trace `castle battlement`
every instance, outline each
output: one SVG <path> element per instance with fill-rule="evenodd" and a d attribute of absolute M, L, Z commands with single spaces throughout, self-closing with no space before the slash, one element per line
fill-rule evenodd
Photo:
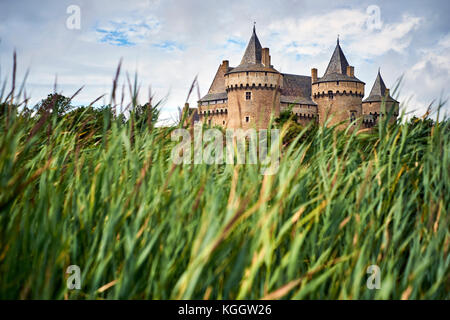
<path fill-rule="evenodd" d="M 377 123 L 377 119 L 389 113 L 393 115 L 390 120 L 394 121 L 398 115 L 398 102 L 391 97 L 379 73 L 369 96 L 363 101 L 365 93 L 365 83 L 355 76 L 355 68 L 348 63 L 338 40 L 327 68 L 322 77 L 318 78 L 318 72 L 317 68 L 312 68 L 310 76 L 281 73 L 272 66 L 269 48 L 262 48 L 254 26 L 252 35 L 240 64 L 236 67 L 230 67 L 228 60 L 224 60 L 219 67 L 208 92 L 203 98 L 198 101 L 198 108 L 196 112 L 199 120 L 212 126 L 216 125 L 229 128 L 251 128 L 266 129 L 272 116 L 278 117 L 281 111 L 289 110 L 296 115 L 297 120 L 300 124 L 305 125 L 312 121 L 322 124 L 332 125 L 340 123 L 339 128 L 345 128 L 351 123 L 356 124 L 361 123 L 366 127 L 372 127 Z"/>

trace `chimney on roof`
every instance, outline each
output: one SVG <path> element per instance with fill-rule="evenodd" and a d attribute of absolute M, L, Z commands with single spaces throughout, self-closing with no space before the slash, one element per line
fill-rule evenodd
<path fill-rule="evenodd" d="M 229 68 L 229 61 L 227 60 L 223 60 L 222 64 L 222 68 L 226 69 L 225 70 L 226 72 Z"/>
<path fill-rule="evenodd" d="M 385 91 L 385 96 L 388 97 L 390 96 L 390 89 L 386 88 Z"/>
<path fill-rule="evenodd" d="M 354 77 L 354 67 L 352 66 L 347 66 L 347 71 L 346 69 L 347 76 L 352 77 Z"/>
<path fill-rule="evenodd" d="M 262 51 L 262 64 L 267 67 L 270 67 L 270 59 L 269 48 L 263 48 Z"/>
<path fill-rule="evenodd" d="M 312 68 L 311 71 L 311 75 L 312 83 L 315 83 L 317 80 L 317 76 L 318 70 L 316 68 Z"/>

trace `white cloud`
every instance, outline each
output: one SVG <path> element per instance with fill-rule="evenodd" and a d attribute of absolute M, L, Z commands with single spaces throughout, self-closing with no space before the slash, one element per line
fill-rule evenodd
<path fill-rule="evenodd" d="M 55 3 L 52 7 L 26 0 L 22 2 L 0 2 L 0 39 L 0 53 L 2 73 L 8 72 L 13 49 L 17 47 L 19 59 L 19 73 L 32 66 L 27 91 L 35 100 L 39 100 L 52 90 L 54 78 L 57 73 L 59 86 L 67 96 L 85 84 L 85 88 L 77 98 L 76 103 L 89 103 L 101 94 L 109 93 L 118 62 L 123 57 L 121 84 L 126 80 L 125 71 L 132 75 L 137 69 L 142 87 L 142 101 L 146 100 L 148 85 L 160 98 L 170 92 L 163 116 L 168 119 L 184 102 L 193 79 L 198 74 L 201 93 L 205 94 L 220 62 L 226 58 L 233 67 L 239 63 L 250 35 L 253 21 L 257 20 L 257 33 L 263 45 L 270 47 L 274 67 L 282 72 L 309 74 L 311 67 L 319 67 L 319 73 L 324 71 L 334 48 L 337 34 L 341 35 L 341 44 L 349 62 L 356 67 L 357 76 L 367 83 L 366 90 L 370 90 L 379 65 L 386 83 L 390 85 L 406 70 L 412 69 L 405 77 L 402 94 L 417 93 L 417 105 L 424 105 L 449 84 L 448 60 L 444 51 L 440 53 L 434 50 L 448 48 L 449 36 L 440 40 L 435 21 L 425 12 L 413 9 L 419 5 L 411 5 L 407 8 L 396 3 L 379 1 L 382 22 L 381 29 L 369 30 L 366 25 L 366 8 L 357 3 L 347 6 L 316 0 L 292 1 L 275 2 L 266 0 L 230 1 L 223 4 L 198 0 L 184 1 L 168 0 L 130 1 L 126 3 L 107 0 L 90 1 L 79 0 L 82 11 L 82 27 L 79 32 L 65 29 L 66 5 L 63 1 Z M 419 74 L 428 73 L 425 85 L 418 84 Z M 196 91 L 189 102 L 195 106 Z M 431 10 L 435 14 L 440 10 L 437 5 Z M 108 97 L 100 103 L 109 103 Z M 420 43 L 413 40 L 420 36 Z"/>
<path fill-rule="evenodd" d="M 434 106 L 436 107 L 440 99 L 444 100 L 449 98 L 447 86 L 450 81 L 450 60 L 449 56 L 450 48 L 450 32 L 447 35 L 438 41 L 436 45 L 428 48 L 424 48 L 419 51 L 419 60 L 405 74 L 403 87 L 404 91 L 403 98 L 411 97 L 411 108 L 416 109 L 418 114 L 424 114 L 433 99 L 437 99 Z M 448 103 L 443 111 L 448 113 L 449 108 Z"/>
<path fill-rule="evenodd" d="M 106 23 L 100 23 L 95 27 L 96 41 L 108 43 L 115 45 L 133 45 L 146 43 L 150 42 L 154 35 L 155 35 L 161 30 L 161 24 L 159 20 L 153 17 L 148 17 L 145 19 L 125 19 L 111 20 Z"/>
<path fill-rule="evenodd" d="M 337 9 L 322 15 L 316 15 L 306 18 L 290 19 L 274 21 L 269 25 L 269 29 L 274 35 L 274 41 L 280 44 L 284 52 L 291 53 L 296 53 L 304 55 L 317 55 L 329 48 L 330 43 L 334 43 L 338 34 L 346 42 L 346 47 L 350 49 L 353 54 L 359 55 L 363 58 L 381 55 L 392 49 L 399 52 L 403 52 L 409 45 L 412 39 L 407 35 L 417 29 L 421 23 L 421 18 L 404 14 L 400 22 L 390 23 L 382 23 L 380 30 L 368 28 L 366 23 L 369 17 L 365 11 L 361 9 Z"/>

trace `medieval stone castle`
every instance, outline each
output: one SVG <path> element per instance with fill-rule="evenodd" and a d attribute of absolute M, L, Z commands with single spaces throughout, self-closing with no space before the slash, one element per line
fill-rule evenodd
<path fill-rule="evenodd" d="M 310 76 L 281 73 L 273 67 L 268 48 L 262 48 L 254 27 L 253 32 L 241 62 L 237 67 L 231 67 L 226 59 L 220 65 L 208 92 L 205 96 L 198 101 L 198 108 L 193 110 L 195 120 L 200 121 L 212 126 L 216 125 L 228 128 L 251 128 L 262 129 L 268 127 L 271 116 L 278 117 L 281 111 L 288 110 L 295 114 L 298 123 L 305 125 L 312 121 L 329 125 L 339 124 L 338 128 L 345 128 L 352 123 L 356 126 L 359 122 L 363 128 L 369 128 L 374 126 L 379 118 L 391 113 L 391 121 L 395 121 L 398 114 L 399 103 L 391 97 L 379 72 L 369 96 L 363 100 L 365 92 L 365 83 L 356 77 L 354 67 L 349 65 L 338 41 L 327 68 L 323 76 L 319 79 L 317 68 L 312 68 Z M 382 111 L 382 101 L 386 107 Z"/>

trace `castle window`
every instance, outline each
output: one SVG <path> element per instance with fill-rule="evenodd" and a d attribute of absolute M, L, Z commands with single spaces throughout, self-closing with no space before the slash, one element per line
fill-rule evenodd
<path fill-rule="evenodd" d="M 248 124 L 249 121 L 249 117 L 247 116 L 246 115 L 245 119 Z"/>
<path fill-rule="evenodd" d="M 339 81 L 338 82 L 337 80 L 336 85 L 339 85 Z"/>
<path fill-rule="evenodd" d="M 350 122 L 352 122 L 356 120 L 356 116 L 354 111 L 351 111 Z"/>
<path fill-rule="evenodd" d="M 246 100 L 251 100 L 251 92 L 246 92 Z"/>
<path fill-rule="evenodd" d="M 267 76 L 267 74 L 269 73 L 265 72 L 265 76 Z"/>
<path fill-rule="evenodd" d="M 246 72 L 247 77 L 249 74 L 249 72 Z"/>
<path fill-rule="evenodd" d="M 329 99 L 333 99 L 333 93 L 330 89 L 330 91 L 328 91 L 328 95 Z"/>
<path fill-rule="evenodd" d="M 227 109 L 225 109 L 225 114 L 227 114 Z"/>
<path fill-rule="evenodd" d="M 211 119 L 208 120 L 208 125 L 211 125 Z"/>
<path fill-rule="evenodd" d="M 223 125 L 225 125 L 225 119 L 223 122 Z"/>

